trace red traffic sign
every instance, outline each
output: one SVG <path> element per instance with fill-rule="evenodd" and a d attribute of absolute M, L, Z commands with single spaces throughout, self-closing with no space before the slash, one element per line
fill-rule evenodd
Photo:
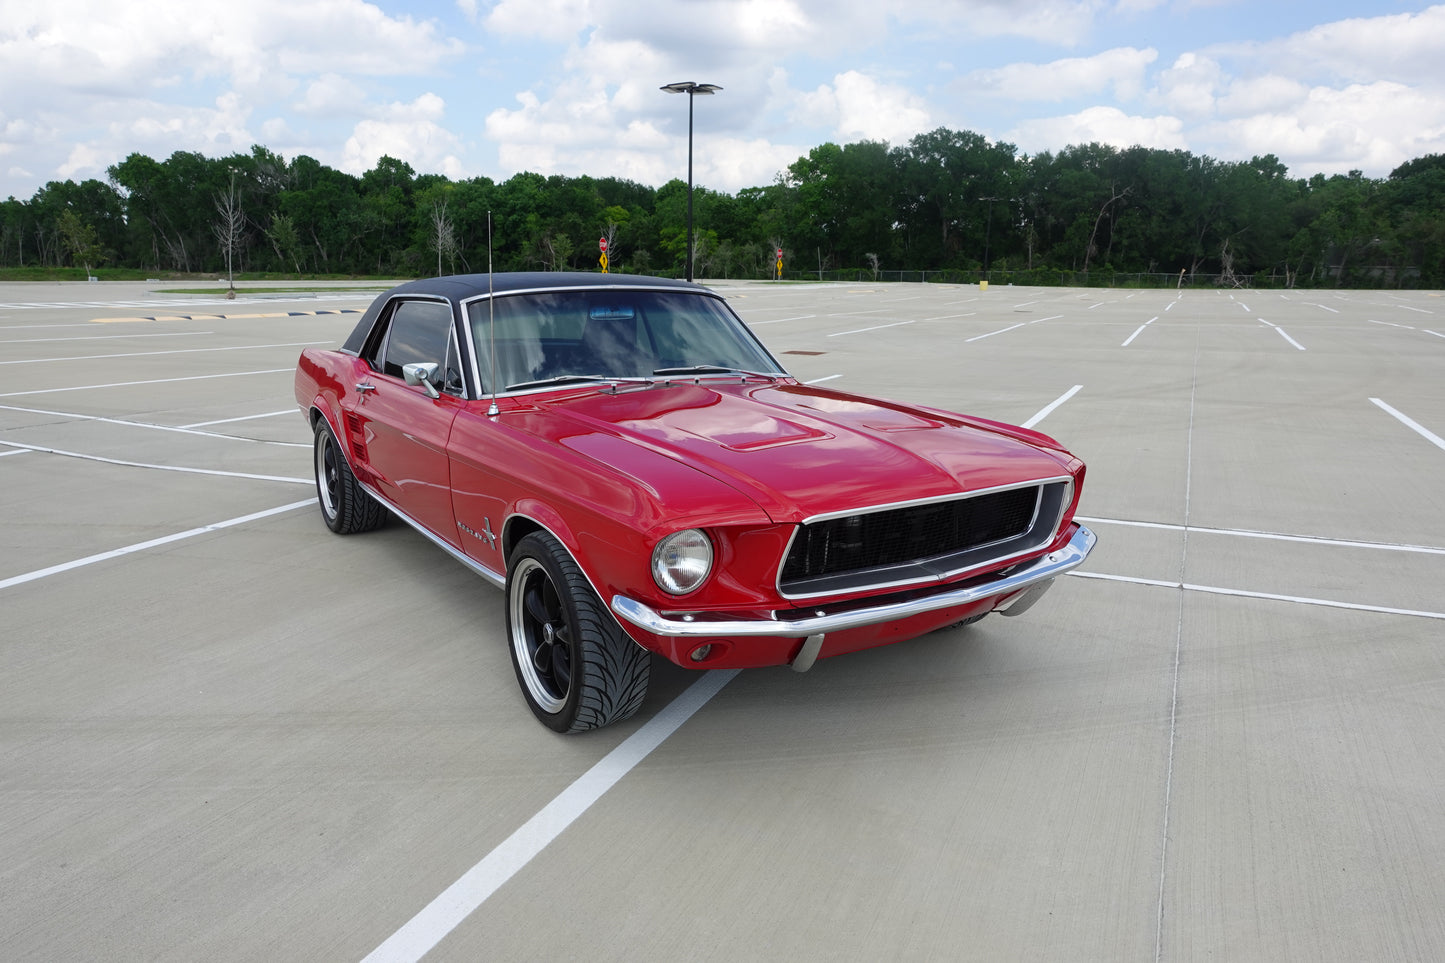
<path fill-rule="evenodd" d="M 780 258 L 783 256 L 783 251 L 780 247 L 777 250 L 777 257 Z"/>
<path fill-rule="evenodd" d="M 599 250 L 605 252 L 607 249 L 607 242 L 606 238 L 599 238 Z"/>

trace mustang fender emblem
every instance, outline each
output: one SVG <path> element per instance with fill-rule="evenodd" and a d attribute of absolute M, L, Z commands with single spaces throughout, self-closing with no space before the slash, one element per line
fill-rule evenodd
<path fill-rule="evenodd" d="M 496 535 L 491 531 L 489 518 L 484 518 L 484 526 L 482 532 L 478 532 L 463 523 L 458 522 L 458 526 L 463 532 L 487 543 L 489 548 L 495 548 Z"/>

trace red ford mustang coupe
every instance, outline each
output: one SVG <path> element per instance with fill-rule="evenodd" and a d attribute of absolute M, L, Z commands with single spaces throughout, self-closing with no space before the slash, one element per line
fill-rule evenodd
<path fill-rule="evenodd" d="M 378 297 L 340 350 L 304 350 L 296 374 L 294 394 L 315 435 L 314 462 L 321 515 L 334 533 L 361 533 L 396 515 L 506 593 L 507 638 L 520 686 L 535 716 L 558 732 L 580 732 L 629 717 L 644 700 L 651 652 L 688 668 L 790 666 L 805 671 L 815 660 L 908 639 L 995 611 L 1014 616 L 1034 604 L 1056 577 L 1082 563 L 1094 544 L 1093 533 L 1073 522 L 1085 465 L 1044 434 L 985 420 L 803 385 L 789 375 L 718 295 L 701 286 L 662 279 L 593 274 L 525 273 L 445 277 L 404 284 Z"/>

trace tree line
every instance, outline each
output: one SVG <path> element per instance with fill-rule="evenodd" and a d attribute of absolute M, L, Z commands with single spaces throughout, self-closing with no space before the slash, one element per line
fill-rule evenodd
<path fill-rule="evenodd" d="M 694 188 L 697 277 L 771 277 L 781 249 L 785 276 L 878 277 L 905 271 L 957 277 L 1107 283 L 1122 275 L 1288 286 L 1445 287 L 1445 155 L 1429 155 L 1404 163 L 1383 180 L 1350 174 L 1293 179 L 1273 154 L 1232 163 L 1184 151 L 1088 144 L 1030 155 L 972 132 L 940 128 L 895 147 L 876 141 L 818 145 L 767 185 L 730 193 Z M 685 272 L 687 184 L 677 179 L 656 189 L 622 178 L 519 173 L 499 183 L 484 177 L 454 181 L 387 156 L 358 177 L 303 155 L 288 160 L 259 145 L 224 158 L 179 151 L 160 162 L 137 152 L 107 169 L 107 180 L 50 182 L 27 201 L 10 198 L 0 205 L 0 268 L 125 268 L 159 272 L 406 277 L 476 271 L 598 269 L 598 239 L 607 239 L 612 271 L 681 276 Z"/>

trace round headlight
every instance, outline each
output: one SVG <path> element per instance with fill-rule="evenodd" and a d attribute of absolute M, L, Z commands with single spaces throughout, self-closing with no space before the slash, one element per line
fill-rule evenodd
<path fill-rule="evenodd" d="M 652 570 L 654 579 L 659 587 L 670 594 L 681 595 L 695 590 L 706 578 L 712 568 L 713 554 L 710 542 L 704 533 L 695 528 L 670 535 L 659 542 L 652 555 Z"/>

